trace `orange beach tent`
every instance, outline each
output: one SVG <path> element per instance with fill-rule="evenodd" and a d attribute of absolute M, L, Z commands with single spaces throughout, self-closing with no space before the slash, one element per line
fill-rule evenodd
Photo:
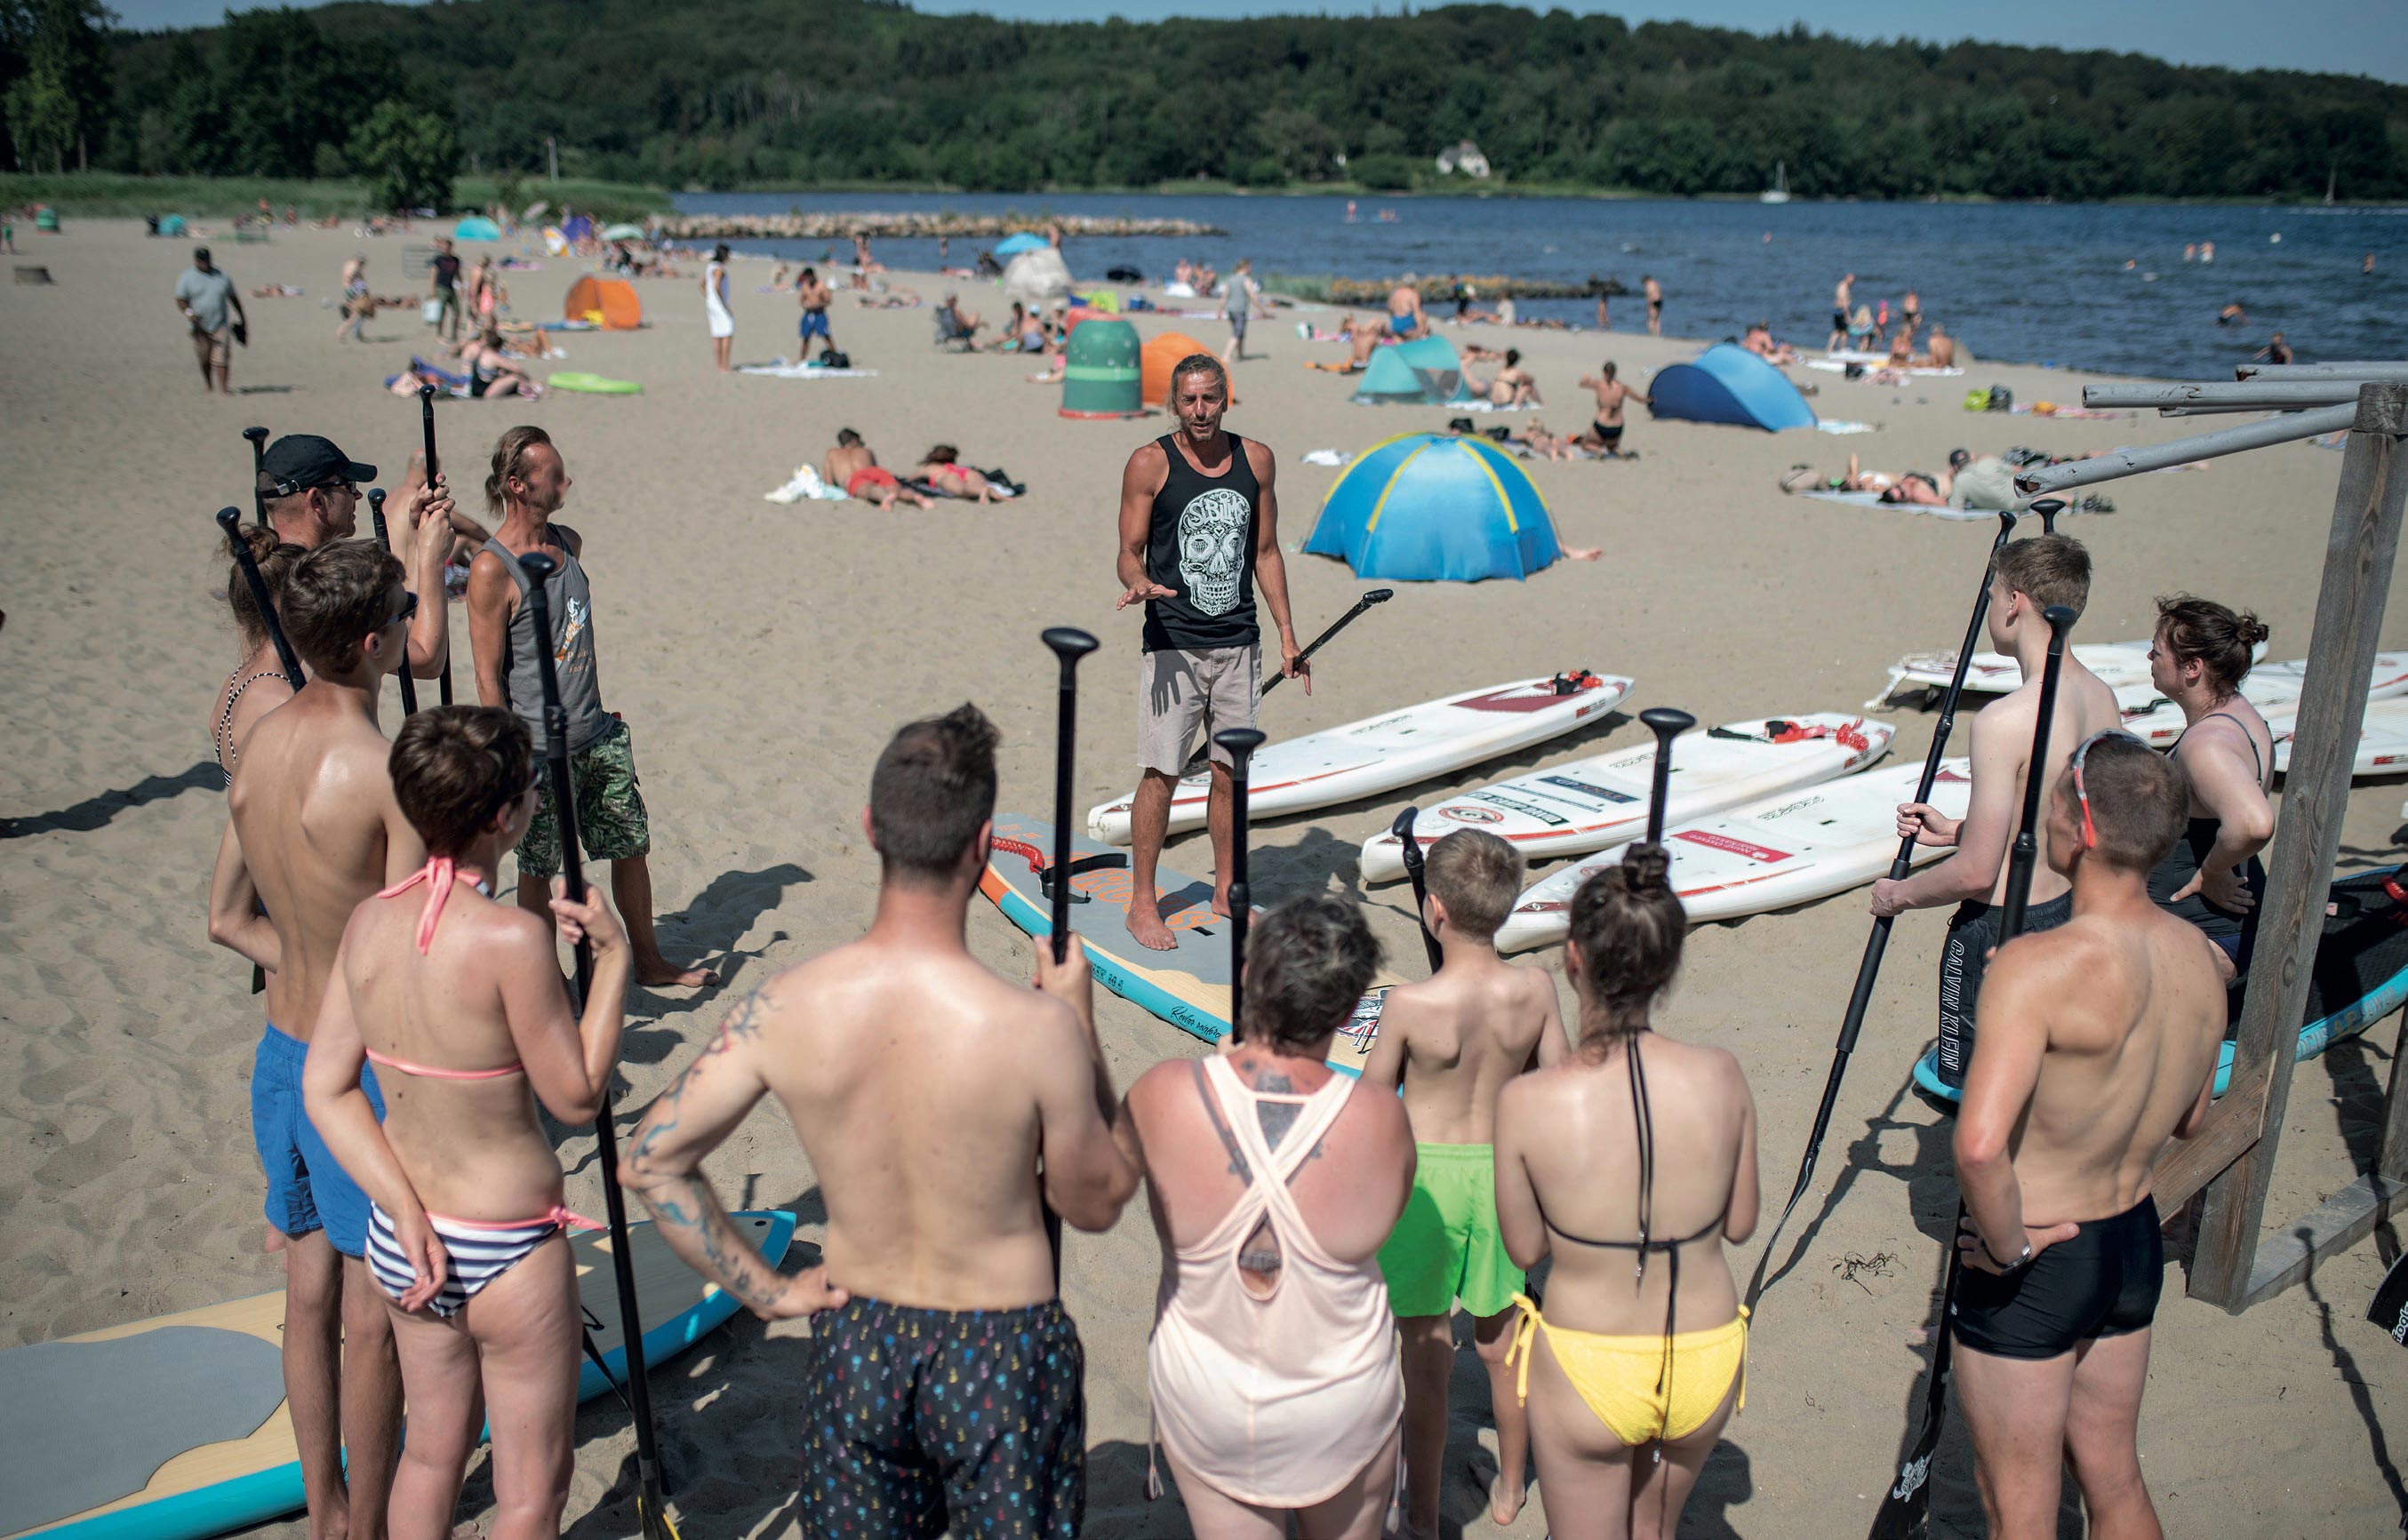
<path fill-rule="evenodd" d="M 1194 353 L 1213 351 L 1203 344 L 1181 333 L 1171 331 L 1156 335 L 1142 345 L 1140 358 L 1141 401 L 1146 406 L 1167 406 L 1171 372 L 1178 363 Z"/>
<path fill-rule="evenodd" d="M 618 330 L 634 329 L 642 324 L 642 307 L 633 287 L 628 281 L 587 276 L 580 277 L 569 291 L 564 305 L 565 320 L 589 320 L 605 329 Z"/>

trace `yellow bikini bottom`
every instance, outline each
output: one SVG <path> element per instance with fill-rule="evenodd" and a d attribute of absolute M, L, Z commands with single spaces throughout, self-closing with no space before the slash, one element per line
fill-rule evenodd
<path fill-rule="evenodd" d="M 1607 1335 L 1550 1327 L 1532 1300 L 1519 1293 L 1513 1298 L 1521 1312 L 1506 1361 L 1512 1366 L 1518 1356 L 1517 1398 L 1526 1404 L 1533 1337 L 1543 1331 L 1552 1353 L 1582 1400 L 1623 1443 L 1636 1447 L 1660 1439 L 1678 1440 L 1700 1428 L 1719 1407 L 1736 1377 L 1739 1383 L 1738 1407 L 1744 1409 L 1747 1309 L 1724 1325 L 1705 1330 L 1656 1336 Z"/>

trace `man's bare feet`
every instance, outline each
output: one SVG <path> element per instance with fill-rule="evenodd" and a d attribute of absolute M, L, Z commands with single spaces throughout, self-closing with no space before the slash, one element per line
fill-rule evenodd
<path fill-rule="evenodd" d="M 652 957 L 638 959 L 634 969 L 638 982 L 649 987 L 706 987 L 717 985 L 721 980 L 715 970 L 700 967 L 685 968 L 669 962 L 663 956 L 655 952 Z"/>
<path fill-rule="evenodd" d="M 1125 926 L 1134 938 L 1142 946 L 1159 951 L 1175 950 L 1176 940 L 1163 920 L 1155 905 L 1141 905 L 1132 901 L 1125 912 Z"/>

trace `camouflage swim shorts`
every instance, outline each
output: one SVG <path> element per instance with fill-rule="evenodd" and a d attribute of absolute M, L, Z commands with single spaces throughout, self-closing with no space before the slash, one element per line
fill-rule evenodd
<path fill-rule="evenodd" d="M 569 760 L 580 848 L 587 862 L 617 861 L 648 855 L 650 847 L 649 822 L 632 752 L 632 734 L 623 722 L 616 722 L 605 735 L 584 749 L 571 751 Z M 520 872 L 548 878 L 561 871 L 559 829 L 552 809 L 549 777 L 538 783 L 538 806 L 517 850 Z"/>

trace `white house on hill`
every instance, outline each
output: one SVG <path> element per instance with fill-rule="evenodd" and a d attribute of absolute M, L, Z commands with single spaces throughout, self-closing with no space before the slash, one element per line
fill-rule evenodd
<path fill-rule="evenodd" d="M 1490 164 L 1476 145 L 1467 138 L 1438 155 L 1436 164 L 1441 174 L 1459 173 L 1478 178 L 1487 178 L 1491 173 Z"/>

